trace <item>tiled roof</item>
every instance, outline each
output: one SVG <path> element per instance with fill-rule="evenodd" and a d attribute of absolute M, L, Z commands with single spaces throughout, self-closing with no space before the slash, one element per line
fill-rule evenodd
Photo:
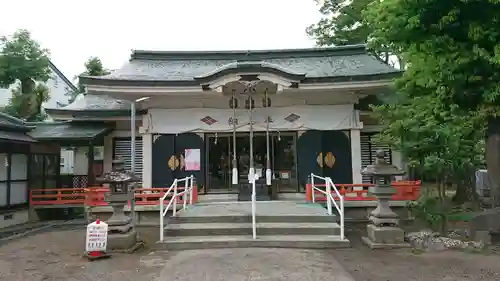
<path fill-rule="evenodd" d="M 0 112 L 0 140 L 12 141 L 19 142 L 37 142 L 26 134 L 32 127 L 28 126 L 24 121 L 6 114 Z"/>
<path fill-rule="evenodd" d="M 130 101 L 123 100 L 119 100 L 105 95 L 94 95 L 88 94 L 86 95 L 81 95 L 72 103 L 67 106 L 59 109 L 72 110 L 110 110 L 108 109 L 117 110 L 125 110 L 129 111 L 131 106 Z"/>
<path fill-rule="evenodd" d="M 170 52 L 134 51 L 130 61 L 121 68 L 105 76 L 97 77 L 81 77 L 81 82 L 85 84 L 93 84 L 110 85 L 118 83 L 125 86 L 125 80 L 131 84 L 150 83 L 154 82 L 158 84 L 196 85 L 197 81 L 193 78 L 208 75 L 217 69 L 239 62 L 258 62 L 262 64 L 270 64 L 294 73 L 305 73 L 305 80 L 332 78 L 340 78 L 351 79 L 355 77 L 396 74 L 400 71 L 378 60 L 366 52 L 364 45 L 347 46 L 326 48 L 257 51 L 188 52 Z"/>
<path fill-rule="evenodd" d="M 1 131 L 0 129 L 0 140 L 14 141 L 17 142 L 36 142 L 36 140 L 31 137 L 24 132 L 17 132 Z"/>
<path fill-rule="evenodd" d="M 68 122 L 48 122 L 44 123 L 37 123 L 35 128 L 29 133 L 30 136 L 38 140 L 46 141 L 49 140 L 91 140 L 112 130 L 111 126 L 101 123 L 90 123 Z"/>
<path fill-rule="evenodd" d="M 4 113 L 0 112 L 0 129 L 7 130 L 18 130 L 27 131 L 30 129 L 29 128 L 23 120 L 14 117 Z"/>
<path fill-rule="evenodd" d="M 106 112 L 112 115 L 114 113 L 120 114 L 124 114 L 128 115 L 130 113 L 131 103 L 130 101 L 116 99 L 105 95 L 97 95 L 87 94 L 85 95 L 81 94 L 76 98 L 74 102 L 64 107 L 56 108 L 45 108 L 45 111 L 49 114 L 65 113 L 78 114 Z"/>

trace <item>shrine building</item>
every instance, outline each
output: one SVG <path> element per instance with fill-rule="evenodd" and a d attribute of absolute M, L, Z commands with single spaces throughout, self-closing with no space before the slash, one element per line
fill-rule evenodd
<path fill-rule="evenodd" d="M 304 192 L 310 173 L 329 177 L 337 184 L 365 183 L 371 180 L 360 175 L 361 168 L 372 163 L 377 149 L 386 149 L 388 161 L 401 167 L 400 154 L 377 144 L 371 138 L 380 128 L 369 116 L 367 103 L 376 95 L 389 93 L 393 79 L 401 73 L 368 53 L 364 44 L 325 48 L 235 51 L 133 51 L 128 62 L 108 75 L 99 77 L 80 77 L 80 82 L 86 86 L 87 93 L 66 107 L 45 109 L 56 122 L 42 126 L 53 126 L 44 137 L 36 136 L 45 140 L 80 139 L 78 143 L 67 141 L 66 148 L 74 158 L 70 173 L 88 182 L 110 168 L 113 158 L 121 157 L 130 168 L 132 102 L 135 108 L 136 155 L 135 160 L 136 173 L 141 177 L 143 187 L 168 187 L 173 180 L 194 174 L 201 193 L 236 193 L 231 180 L 233 154 L 236 155 L 239 174 L 245 174 L 242 157 L 248 157 L 251 139 L 256 167 L 266 167 L 266 155 L 269 148 L 272 176 L 279 186 L 278 192 Z"/>

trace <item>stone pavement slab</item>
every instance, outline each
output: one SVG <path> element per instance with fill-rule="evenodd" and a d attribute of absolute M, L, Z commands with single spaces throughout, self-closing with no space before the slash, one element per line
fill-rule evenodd
<path fill-rule="evenodd" d="M 326 209 L 318 204 L 299 203 L 295 202 L 281 201 L 272 201 L 268 202 L 256 202 L 256 215 L 289 216 L 291 215 L 296 216 L 329 216 Z M 198 204 L 191 207 L 185 211 L 180 211 L 177 216 L 200 216 L 204 217 L 209 216 L 227 216 L 250 215 L 252 214 L 252 207 L 251 202 L 234 202 L 232 203 L 206 204 Z"/>
<path fill-rule="evenodd" d="M 163 252 L 167 259 L 159 277 L 155 281 L 165 281 L 169 280 L 186 281 L 239 281 L 252 280 L 287 281 L 292 280 L 297 281 L 301 280 L 308 281 L 354 281 L 353 277 L 343 269 L 339 263 L 324 251 L 320 250 L 274 249 L 237 249 L 195 250 L 176 252 Z M 160 256 L 163 254 L 157 251 L 154 256 Z"/>

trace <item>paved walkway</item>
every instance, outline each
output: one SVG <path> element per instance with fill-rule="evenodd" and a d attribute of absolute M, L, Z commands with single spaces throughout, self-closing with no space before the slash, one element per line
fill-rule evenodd
<path fill-rule="evenodd" d="M 195 250 L 178 252 L 157 252 L 141 259 L 142 263 L 159 266 L 162 262 L 164 267 L 156 281 L 176 280 L 181 281 L 229 281 L 260 280 L 279 281 L 283 280 L 338 281 L 354 281 L 351 275 L 346 272 L 340 264 L 329 255 L 325 254 L 321 251 L 284 249 L 254 249 Z"/>
<path fill-rule="evenodd" d="M 256 202 L 256 214 L 264 216 L 329 216 L 326 209 L 319 204 L 302 203 L 286 201 L 269 201 L 265 202 Z M 251 202 L 234 202 L 230 203 L 222 203 L 200 204 L 195 205 L 184 211 L 179 212 L 178 216 L 185 216 L 194 217 L 199 216 L 203 217 L 212 216 L 237 216 L 246 215 L 250 216 L 252 213 L 252 207 Z"/>

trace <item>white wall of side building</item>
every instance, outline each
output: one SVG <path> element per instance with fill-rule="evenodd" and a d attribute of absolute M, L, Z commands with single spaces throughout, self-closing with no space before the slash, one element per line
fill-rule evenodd
<path fill-rule="evenodd" d="M 45 108 L 58 108 L 68 104 L 69 98 L 68 94 L 72 91 L 74 86 L 65 81 L 63 77 L 56 72 L 52 66 L 50 66 L 51 72 L 51 77 L 48 81 L 44 83 L 49 90 L 49 100 L 42 105 Z M 0 88 L 0 107 L 8 105 L 9 101 L 12 96 L 12 89 L 16 88 L 16 83 L 7 88 Z"/>

